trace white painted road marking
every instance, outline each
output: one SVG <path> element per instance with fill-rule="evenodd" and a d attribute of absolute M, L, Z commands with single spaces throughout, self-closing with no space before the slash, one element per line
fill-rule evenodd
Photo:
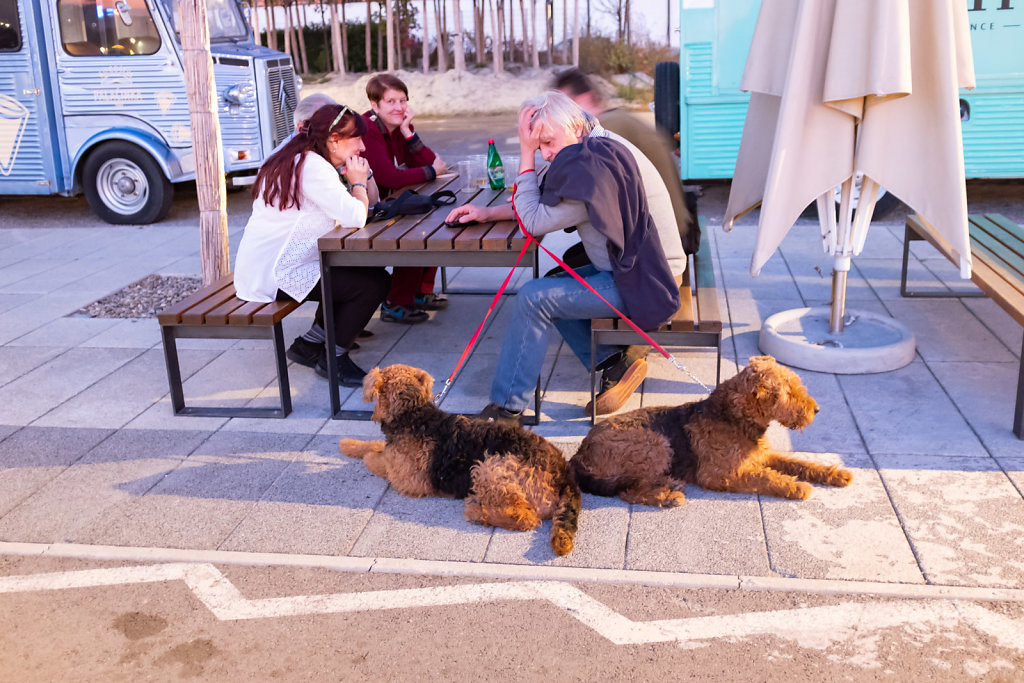
<path fill-rule="evenodd" d="M 182 580 L 219 621 L 274 618 L 391 609 L 404 609 L 513 601 L 540 600 L 549 602 L 611 642 L 619 645 L 677 641 L 682 647 L 698 647 L 720 638 L 734 640 L 761 635 L 772 635 L 789 640 L 802 647 L 819 649 L 863 635 L 865 631 L 896 627 L 925 627 L 946 630 L 960 623 L 991 637 L 1001 646 L 1024 651 L 1024 621 L 1011 619 L 973 603 L 946 600 L 850 603 L 828 606 L 752 613 L 643 622 L 632 621 L 568 583 L 557 581 L 526 581 L 254 599 L 248 599 L 211 563 L 175 563 L 0 577 L 0 594 L 75 589 Z"/>

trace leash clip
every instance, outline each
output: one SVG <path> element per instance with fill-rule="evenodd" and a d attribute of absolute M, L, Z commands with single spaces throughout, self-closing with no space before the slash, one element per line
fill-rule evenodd
<path fill-rule="evenodd" d="M 449 377 L 446 381 L 442 389 L 439 393 L 434 396 L 433 401 L 437 406 L 447 392 L 453 380 Z"/>
<path fill-rule="evenodd" d="M 701 386 L 705 391 L 709 393 L 712 391 L 711 387 L 707 386 L 685 367 L 683 364 L 676 360 L 674 356 L 670 356 L 668 359 L 676 368 L 686 374 L 691 379 Z"/>

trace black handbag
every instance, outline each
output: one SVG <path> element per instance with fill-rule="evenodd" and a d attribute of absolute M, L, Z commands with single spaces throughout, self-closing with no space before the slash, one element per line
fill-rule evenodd
<path fill-rule="evenodd" d="M 454 203 L 456 199 L 455 193 L 449 190 L 441 190 L 429 195 L 422 195 L 411 189 L 403 192 L 397 197 L 382 200 L 375 204 L 370 213 L 369 220 L 387 220 L 401 215 L 420 214 L 427 213 L 436 207 L 450 205 Z"/>

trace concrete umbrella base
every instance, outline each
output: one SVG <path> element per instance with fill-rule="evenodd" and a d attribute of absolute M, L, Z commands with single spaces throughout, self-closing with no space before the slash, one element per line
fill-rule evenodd
<path fill-rule="evenodd" d="M 915 357 L 915 341 L 912 332 L 893 318 L 865 311 L 847 310 L 843 332 L 833 333 L 829 331 L 830 307 L 815 307 L 789 310 L 774 314 L 765 320 L 760 331 L 759 346 L 762 352 L 773 356 L 783 364 L 813 371 L 843 374 L 865 374 L 891 371 L 908 365 Z"/>

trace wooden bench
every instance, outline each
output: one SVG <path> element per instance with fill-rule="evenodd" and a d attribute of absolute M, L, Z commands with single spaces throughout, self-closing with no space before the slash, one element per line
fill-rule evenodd
<path fill-rule="evenodd" d="M 158 316 L 162 337 L 173 411 L 175 415 L 285 418 L 291 411 L 291 401 L 281 321 L 290 313 L 299 307 L 300 303 L 292 300 L 263 303 L 245 301 L 236 297 L 232 275 L 227 275 L 216 283 L 202 288 L 189 297 L 162 311 Z M 180 338 L 268 339 L 274 342 L 280 400 L 280 408 L 212 407 L 189 407 L 185 405 L 176 341 Z"/>
<path fill-rule="evenodd" d="M 972 265 L 971 279 L 983 292 L 908 291 L 907 287 L 909 244 L 915 240 L 926 240 L 958 267 L 960 259 L 947 242 L 940 237 L 923 218 L 916 214 L 908 217 L 906 221 L 901 278 L 901 295 L 905 297 L 949 297 L 988 296 L 1013 318 L 1018 324 L 1024 326 L 1024 229 L 1001 214 L 973 214 L 969 216 L 969 231 Z M 1014 412 L 1013 433 L 1020 439 L 1024 439 L 1024 364 L 1019 369 L 1017 394 Z"/>
<path fill-rule="evenodd" d="M 661 346 L 680 346 L 713 347 L 717 349 L 716 366 L 716 386 L 720 381 L 722 324 L 709 241 L 705 235 L 697 254 L 691 255 L 684 281 L 680 288 L 681 305 L 673 319 L 655 331 L 646 333 Z M 624 321 L 618 318 L 591 319 L 591 405 L 596 402 L 597 371 L 593 363 L 597 344 L 627 345 L 648 343 Z M 596 421 L 596 415 L 591 415 L 592 424 Z"/>

